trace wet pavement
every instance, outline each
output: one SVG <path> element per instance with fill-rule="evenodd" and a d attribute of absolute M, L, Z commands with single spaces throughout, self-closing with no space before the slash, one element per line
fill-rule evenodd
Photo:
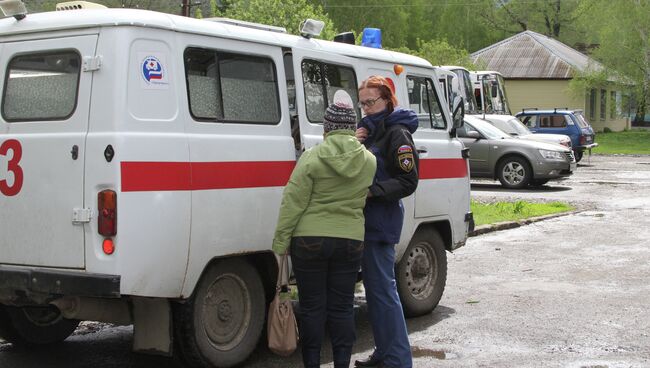
<path fill-rule="evenodd" d="M 552 182 L 542 188 L 517 191 L 504 190 L 497 182 L 473 181 L 472 196 L 482 200 L 500 200 L 569 201 L 578 208 L 579 212 L 508 230 L 495 232 L 470 238 L 466 246 L 449 255 L 447 288 L 440 304 L 432 314 L 408 320 L 415 367 L 542 367 L 597 368 L 650 367 L 650 202 L 650 156 L 594 156 L 584 158 L 573 177 L 561 182 Z M 171 359 L 130 353 L 132 328 L 90 323 L 60 345 L 46 349 L 26 351 L 0 341 L 0 368 L 56 367 L 120 367 L 161 368 L 179 366 Z M 292 368 L 301 366 L 299 352 L 288 358 L 276 357 L 261 345 L 243 367 L 256 368 Z M 364 358 L 371 352 L 373 344 L 364 303 L 359 304 L 357 316 L 358 339 L 352 359 Z M 332 367 L 329 346 L 323 348 L 322 367 Z"/>

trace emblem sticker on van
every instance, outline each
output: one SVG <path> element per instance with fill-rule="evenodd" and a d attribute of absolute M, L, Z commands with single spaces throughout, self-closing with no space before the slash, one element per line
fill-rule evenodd
<path fill-rule="evenodd" d="M 12 185 L 8 185 L 8 176 L 5 176 L 5 179 L 0 180 L 0 193 L 6 196 L 15 196 L 20 192 L 23 182 L 23 172 L 19 163 L 22 157 L 22 147 L 19 141 L 11 139 L 3 142 L 0 146 L 0 155 L 8 158 L 7 168 L 13 175 L 13 181 Z M 8 155 L 9 151 L 12 151 L 11 155 Z"/>
<path fill-rule="evenodd" d="M 165 68 L 165 60 L 164 55 L 156 55 L 148 53 L 139 53 L 140 59 L 140 72 L 143 81 L 142 86 L 148 89 L 168 89 L 168 80 Z"/>

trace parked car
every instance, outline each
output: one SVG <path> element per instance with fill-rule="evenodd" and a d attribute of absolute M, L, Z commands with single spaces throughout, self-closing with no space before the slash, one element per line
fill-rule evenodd
<path fill-rule="evenodd" d="M 489 115 L 483 119 L 511 136 L 523 139 L 543 142 L 563 145 L 568 148 L 571 148 L 571 138 L 564 134 L 551 134 L 541 133 L 535 134 L 525 125 L 518 119 L 510 115 Z"/>
<path fill-rule="evenodd" d="M 571 138 L 572 146 L 577 163 L 581 160 L 585 151 L 591 153 L 591 149 L 599 145 L 595 141 L 595 134 L 593 129 L 581 110 L 555 108 L 551 110 L 525 109 L 515 116 L 534 133 L 542 133 L 565 134 Z"/>
<path fill-rule="evenodd" d="M 504 187 L 516 189 L 524 188 L 530 185 L 537 186 L 545 184 L 550 180 L 560 179 L 570 176 L 576 168 L 576 162 L 570 149 L 560 145 L 514 138 L 485 121 L 476 117 L 467 115 L 464 120 L 464 126 L 457 129 L 457 136 L 470 151 L 470 173 L 472 177 L 480 177 L 498 179 Z"/>

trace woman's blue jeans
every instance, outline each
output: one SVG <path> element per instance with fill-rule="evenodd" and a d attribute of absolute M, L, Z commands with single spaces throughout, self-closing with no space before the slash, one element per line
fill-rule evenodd
<path fill-rule="evenodd" d="M 363 251 L 363 242 L 349 239 L 322 237 L 294 237 L 291 243 L 290 252 L 294 274 L 297 282 L 300 308 L 300 337 L 304 368 L 320 367 L 320 350 L 327 325 L 332 345 L 334 368 L 349 368 L 353 344 L 356 338 L 353 305 L 355 285 Z"/>

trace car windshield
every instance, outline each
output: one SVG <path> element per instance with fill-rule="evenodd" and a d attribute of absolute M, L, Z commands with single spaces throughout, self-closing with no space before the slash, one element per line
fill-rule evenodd
<path fill-rule="evenodd" d="M 489 139 L 499 139 L 508 138 L 509 136 L 501 130 L 486 122 L 478 120 L 475 120 L 471 123 L 467 123 L 469 127 L 480 132 L 483 135 Z"/>
<path fill-rule="evenodd" d="M 492 120 L 491 122 L 494 126 L 510 135 L 521 136 L 532 134 L 528 128 L 524 125 L 517 119 L 510 119 L 506 121 L 500 120 Z"/>

